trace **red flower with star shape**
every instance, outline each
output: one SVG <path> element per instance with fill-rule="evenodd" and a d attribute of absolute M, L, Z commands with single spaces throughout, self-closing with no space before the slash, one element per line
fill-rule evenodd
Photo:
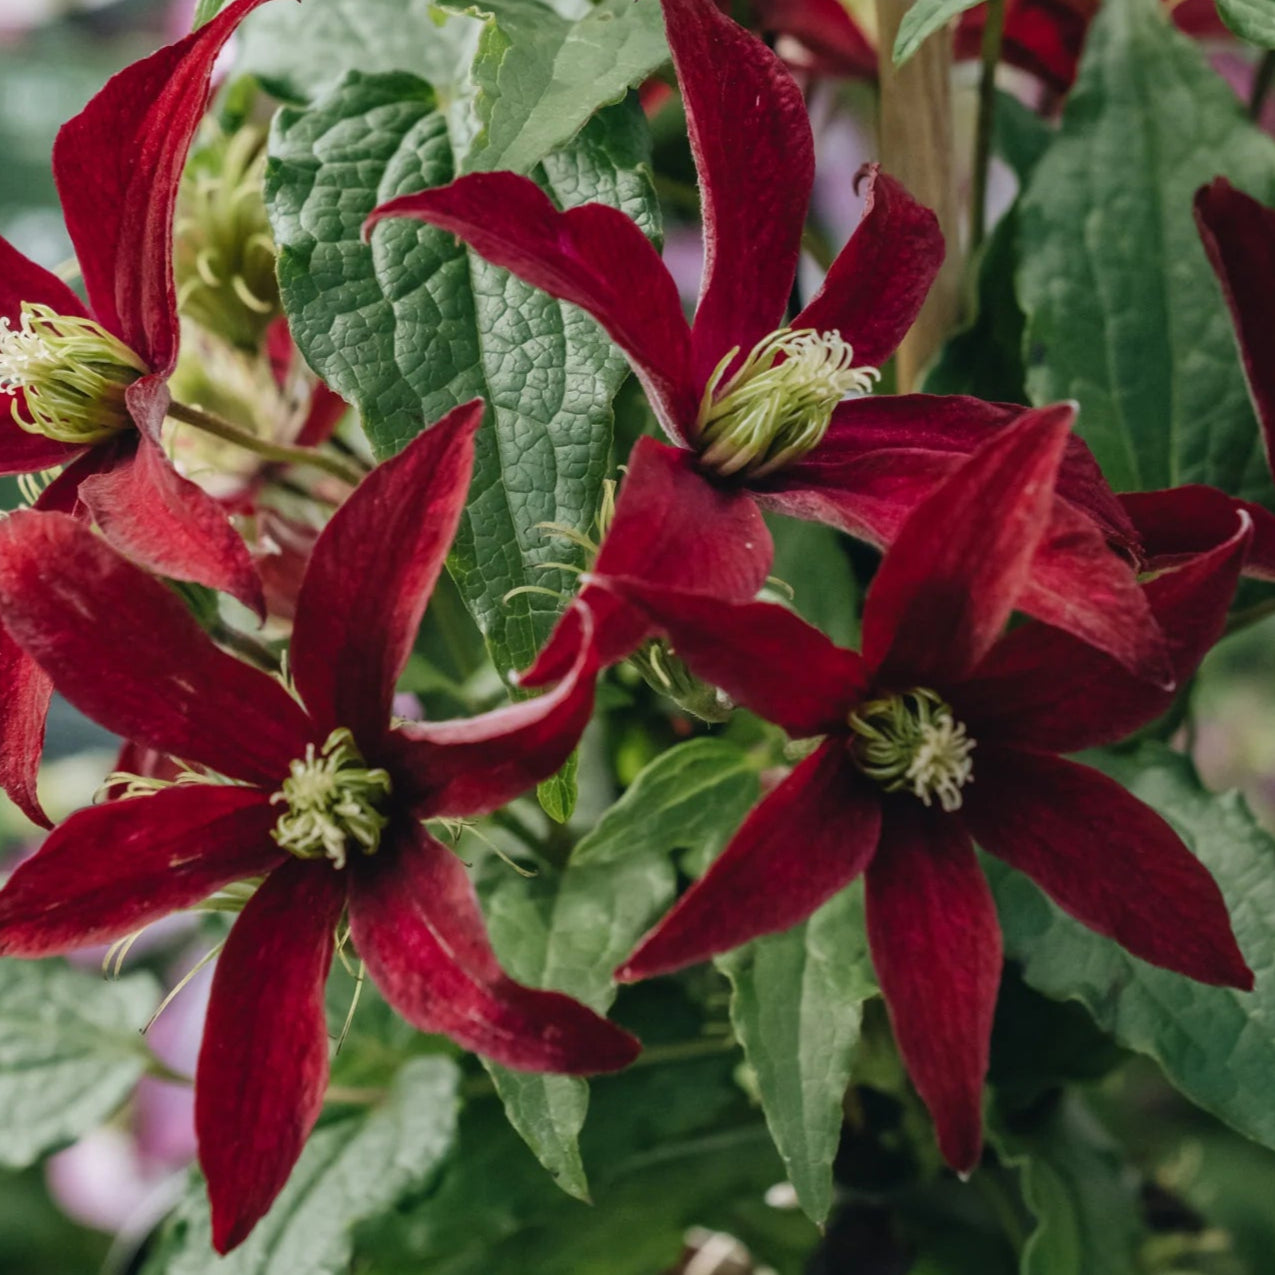
<path fill-rule="evenodd" d="M 591 713 L 596 666 L 588 643 L 561 685 L 539 698 L 468 720 L 391 725 L 391 698 L 464 506 L 482 403 L 458 408 L 367 477 L 319 535 L 300 590 L 290 653 L 296 700 L 276 680 L 216 649 L 174 593 L 120 556 L 79 521 L 60 513 L 18 512 L 0 527 L 0 597 L 13 636 L 78 709 L 135 743 L 219 775 L 81 810 L 61 824 L 0 892 L 0 954 L 35 957 L 120 938 L 237 880 L 265 878 L 235 923 L 218 964 L 196 1078 L 196 1125 L 212 1206 L 214 1244 L 223 1253 L 242 1241 L 281 1189 L 321 1108 L 329 1069 L 323 989 L 343 913 L 358 954 L 390 1004 L 420 1030 L 441 1033 L 509 1067 L 579 1073 L 613 1070 L 631 1062 L 639 1047 L 631 1036 L 564 995 L 517 985 L 496 964 L 466 872 L 454 854 L 431 836 L 420 820 L 490 813 L 556 770 L 573 750 Z"/>

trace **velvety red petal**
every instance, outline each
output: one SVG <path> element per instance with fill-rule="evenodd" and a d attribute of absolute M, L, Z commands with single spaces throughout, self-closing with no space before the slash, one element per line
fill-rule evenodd
<path fill-rule="evenodd" d="M 484 404 L 478 399 L 457 408 L 415 438 L 402 452 L 374 468 L 334 515 L 315 543 L 298 597 L 290 654 L 292 676 L 298 691 L 324 733 L 343 725 L 369 748 L 387 731 L 394 687 L 410 653 L 421 620 L 462 514 L 473 467 L 473 437 L 482 420 Z"/>
<path fill-rule="evenodd" d="M 260 615 L 265 615 L 262 588 L 247 548 L 216 499 L 178 473 L 155 441 L 140 434 L 136 446 L 118 446 L 108 463 L 80 482 L 79 496 L 108 540 L 121 552 L 159 574 L 193 582 L 230 594 Z"/>
<path fill-rule="evenodd" d="M 447 1034 L 459 1044 L 506 1066 L 524 1070 L 584 1074 L 621 1069 L 635 1058 L 641 1046 L 633 1037 L 564 994 L 523 987 L 504 974 L 492 952 L 468 876 L 458 859 L 417 824 L 384 842 L 376 855 L 351 863 L 350 922 L 354 943 L 370 975 L 392 1006 L 419 1030 Z"/>
<path fill-rule="evenodd" d="M 962 816 L 981 846 L 1030 876 L 1065 910 L 1093 930 L 1112 938 L 1140 958 L 1204 982 L 1251 990 L 1254 978 L 1237 946 L 1221 891 L 1203 865 L 1193 856 L 1167 822 L 1114 781 L 1096 771 L 1062 759 L 1001 751 L 978 752 L 974 783 L 966 787 Z"/>
<path fill-rule="evenodd" d="M 330 1069 L 324 991 L 334 951 L 334 936 L 345 902 L 345 880 L 330 864 L 292 861 L 271 874 L 236 920 L 216 966 L 196 1075 L 195 1118 L 200 1164 L 207 1179 L 214 1249 L 224 1255 L 245 1239 L 284 1186 L 321 1111 Z"/>
<path fill-rule="evenodd" d="M 275 679 L 217 650 L 175 593 L 116 553 L 84 525 L 64 514 L 18 511 L 0 524 L 0 601 L 11 636 L 50 674 L 58 690 L 80 710 L 121 736 L 202 765 L 229 777 L 273 787 L 288 773 L 289 761 L 302 754 L 314 731 L 300 708 Z"/>
<path fill-rule="evenodd" d="M 859 225 L 828 271 L 824 283 L 806 308 L 793 321 L 793 327 L 837 331 L 853 348 L 856 365 L 881 366 L 893 353 L 913 323 L 944 260 L 944 242 L 935 214 L 913 200 L 903 185 L 871 164 L 862 169 L 858 180 L 867 182 L 864 208 Z"/>
<path fill-rule="evenodd" d="M 731 604 L 707 595 L 649 585 L 639 581 L 607 578 L 601 582 L 632 604 L 641 607 L 668 639 L 673 652 L 701 679 L 722 689 L 733 700 L 798 736 L 812 736 L 845 729 L 847 715 L 862 696 L 868 680 L 864 662 L 855 652 L 836 647 L 824 634 L 782 606 L 768 603 Z"/>
<path fill-rule="evenodd" d="M 196 32 L 117 73 L 59 133 L 53 148 L 53 168 L 68 227 L 95 318 L 139 353 L 154 371 L 170 374 L 177 359 L 178 321 L 172 262 L 174 212 L 178 187 L 192 139 L 206 108 L 213 63 L 238 23 L 264 0 L 234 0 Z"/>
<path fill-rule="evenodd" d="M 536 698 L 470 718 L 436 722 L 404 723 L 390 733 L 382 760 L 395 778 L 395 795 L 421 818 L 437 816 L 459 818 L 491 813 L 557 771 L 574 750 L 592 714 L 598 665 L 586 614 L 575 662 L 565 678 L 552 690 Z"/>
<path fill-rule="evenodd" d="M 1071 752 L 1117 741 L 1167 711 L 1175 694 L 1129 673 L 1105 654 L 1059 630 L 1032 623 L 1011 632 L 956 694 L 953 703 L 974 737 L 1045 752 Z M 1152 578 L 1143 588 L 1148 605 L 1164 633 L 1172 678 L 1179 685 L 1187 680 L 1222 633 L 1245 553 L 1249 532 L 1240 513 L 1234 512 L 1230 539 Z"/>
<path fill-rule="evenodd" d="M 730 601 L 750 601 L 764 584 L 773 560 L 773 542 L 756 504 L 748 492 L 712 481 L 702 473 L 693 454 L 646 437 L 639 439 L 630 456 L 612 521 L 593 568 L 597 575 L 631 577 L 667 587 L 707 592 Z M 651 632 L 650 621 L 613 594 L 595 585 L 586 585 L 576 601 L 593 616 L 593 642 L 602 668 L 626 658 Z M 575 606 L 563 618 L 534 664 L 520 679 L 522 685 L 538 686 L 563 676 L 575 657 L 579 639 L 580 612 Z"/>
<path fill-rule="evenodd" d="M 52 683 L 47 675 L 10 636 L 0 623 L 0 786 L 28 819 L 42 827 L 52 826 L 37 796 L 37 780 L 45 733 L 45 723 L 52 692 Z"/>
<path fill-rule="evenodd" d="M 1032 559 L 1046 530 L 1053 503 L 1055 479 L 1074 412 L 1069 406 L 1033 410 L 980 446 L 964 464 L 913 511 L 886 555 L 866 598 L 863 623 L 863 658 L 884 680 L 905 685 L 944 685 L 961 680 L 984 656 L 1001 633 L 1029 577 Z"/>
<path fill-rule="evenodd" d="M 690 335 L 675 284 L 657 252 L 632 220 L 614 208 L 594 203 L 559 213 L 543 190 L 524 177 L 498 172 L 466 175 L 447 186 L 393 199 L 376 209 L 365 224 L 365 235 L 384 217 L 411 216 L 452 232 L 487 260 L 553 296 L 580 306 L 597 320 L 629 358 L 664 428 L 679 442 L 694 421 L 699 405 L 690 369 Z"/>
<path fill-rule="evenodd" d="M 769 34 L 787 36 L 801 43 L 803 54 L 795 57 L 784 50 L 785 60 L 791 65 L 800 64 L 800 69 L 822 76 L 830 75 L 875 79 L 877 74 L 877 54 L 871 43 L 839 0 L 753 0 L 752 6 L 759 28 Z"/>
<path fill-rule="evenodd" d="M 961 1172 L 971 1171 L 979 1160 L 982 1142 L 981 1092 L 988 1065 L 991 1028 L 1001 970 L 1001 937 L 994 904 L 966 832 L 953 817 L 929 810 L 910 798 L 895 798 L 883 817 L 880 847 L 866 874 L 867 927 L 874 963 L 901 1056 L 935 1123 L 940 1148 L 949 1165 Z"/>
<path fill-rule="evenodd" d="M 782 324 L 795 273 L 814 173 L 813 143 L 804 97 L 782 62 L 757 39 L 723 14 L 712 0 L 663 0 L 668 37 L 685 105 L 690 144 L 699 178 L 705 247 L 703 283 L 693 327 L 695 374 L 700 385 L 734 346 L 744 354 Z"/>
<path fill-rule="evenodd" d="M 1270 355 L 1275 346 L 1275 223 L 1275 212 L 1230 185 L 1226 179 L 1220 176 L 1197 192 L 1194 206 L 1196 222 L 1207 255 L 1216 274 L 1232 318 L 1249 389 L 1262 426 L 1268 461 L 1275 456 L 1275 364 Z"/>
<path fill-rule="evenodd" d="M 876 850 L 882 821 L 878 794 L 850 763 L 844 739 L 834 738 L 797 766 L 789 777 L 756 807 L 709 870 L 646 937 L 615 975 L 621 981 L 632 982 L 692 965 L 755 938 L 796 925 L 863 871 Z"/>
<path fill-rule="evenodd" d="M 269 835 L 278 815 L 261 790 L 225 785 L 187 785 L 170 788 L 153 795 L 114 801 L 80 810 L 58 825 L 33 856 L 18 867 L 0 893 L 0 954 L 30 957 L 57 954 L 77 947 L 119 939 L 174 911 L 196 905 L 224 885 L 269 871 L 284 857 Z"/>
<path fill-rule="evenodd" d="M 1056 92 L 1063 92 L 1073 83 L 1089 22 L 1097 8 L 1096 0 L 1011 0 L 1004 21 L 1002 61 L 1037 76 Z M 986 5 L 979 5 L 962 14 L 957 24 L 954 39 L 956 57 L 976 60 L 981 54 L 982 34 L 986 19 Z"/>

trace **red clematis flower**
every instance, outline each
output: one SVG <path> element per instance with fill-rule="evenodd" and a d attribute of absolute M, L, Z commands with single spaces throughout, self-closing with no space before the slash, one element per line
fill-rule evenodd
<path fill-rule="evenodd" d="M 424 829 L 421 819 L 489 813 L 558 768 L 573 749 L 591 713 L 595 667 L 588 643 L 563 683 L 540 698 L 469 720 L 391 725 L 391 698 L 464 505 L 482 403 L 455 410 L 364 480 L 319 536 L 298 599 L 290 666 L 300 703 L 272 678 L 216 649 L 174 593 L 117 554 L 79 521 L 59 513 L 20 512 L 0 526 L 0 596 L 12 634 L 74 705 L 125 738 L 230 780 L 195 777 L 150 796 L 127 798 L 80 811 L 61 824 L 0 892 L 0 954 L 35 957 L 121 937 L 238 879 L 266 878 L 233 927 L 218 965 L 196 1079 L 196 1123 L 212 1206 L 214 1244 L 223 1253 L 243 1240 L 283 1186 L 322 1105 L 329 1067 L 323 989 L 343 912 L 358 954 L 390 1003 L 421 1031 L 439 1032 L 510 1067 L 580 1073 L 613 1070 L 634 1059 L 636 1040 L 565 995 L 526 988 L 509 979 L 495 961 L 468 878 L 459 860 Z"/>
<path fill-rule="evenodd" d="M 532 181 L 507 173 L 471 174 L 446 187 L 394 199 L 374 212 L 368 225 L 388 216 L 413 216 L 454 232 L 489 260 L 591 313 L 626 353 L 666 433 L 692 460 L 650 447 L 635 459 L 630 486 L 642 464 L 679 467 L 688 514 L 700 524 L 700 543 L 724 541 L 738 532 L 742 492 L 767 509 L 825 522 L 883 546 L 893 539 L 906 515 L 977 443 L 1024 410 L 962 397 L 865 397 L 876 372 L 912 324 L 943 256 L 936 220 L 891 179 L 870 168 L 864 218 L 808 307 L 783 327 L 813 174 L 813 143 L 800 89 L 771 51 L 720 13 L 712 0 L 664 0 L 668 34 L 685 102 L 704 206 L 706 253 L 704 284 L 693 325 L 684 320 L 673 279 L 635 223 L 614 209 L 594 204 L 560 213 Z M 1100 647 L 1146 676 L 1167 677 L 1163 643 L 1130 566 L 1108 550 L 1107 541 L 1133 546 L 1133 529 L 1082 444 L 1073 440 L 1022 602 L 1023 609 Z M 702 587 L 685 574 L 709 571 L 687 551 L 636 570 L 636 547 L 624 547 L 627 572 L 675 587 Z M 574 616 L 526 677 L 529 684 L 558 675 L 575 644 Z M 759 529 L 749 536 L 758 584 L 770 566 Z M 732 493 L 730 526 L 712 524 L 724 493 Z M 607 608 L 593 597 L 602 641 L 609 636 Z M 618 564 L 600 560 L 599 569 L 615 574 Z"/>
<path fill-rule="evenodd" d="M 782 607 L 743 604 L 626 581 L 602 581 L 647 611 L 693 671 L 795 736 L 824 735 L 824 743 L 757 807 L 713 866 L 640 945 L 618 976 L 631 981 L 679 968 L 800 921 L 863 872 L 866 876 L 867 924 L 876 969 L 907 1069 L 935 1118 L 942 1153 L 960 1171 L 973 1167 L 981 1149 L 980 1097 L 1001 964 L 1001 943 L 993 902 L 974 855 L 973 842 L 1031 876 L 1064 910 L 1144 959 L 1206 982 L 1250 988 L 1253 978 L 1236 945 L 1219 888 L 1166 822 L 1101 773 L 1056 756 L 1120 739 L 1164 711 L 1172 697 L 1056 627 L 1031 622 L 1001 637 L 1044 533 L 1067 429 L 1066 412 L 1045 408 L 993 437 L 919 505 L 886 555 L 865 602 L 862 656 L 840 648 Z M 1226 543 L 1150 580 L 1145 593 L 1169 636 L 1175 672 L 1186 677 L 1219 635 L 1249 532 L 1238 514 Z"/>
<path fill-rule="evenodd" d="M 263 595 L 247 549 L 214 499 L 176 472 L 162 450 L 160 432 L 169 401 L 166 384 L 177 363 L 179 326 L 172 266 L 174 212 L 180 178 L 193 135 L 206 107 L 213 63 L 239 21 L 264 0 L 236 0 L 197 32 L 119 72 L 57 136 L 53 153 L 54 173 L 89 301 L 87 309 L 64 283 L 0 238 L 0 474 L 30 473 L 62 468 L 37 502 L 39 508 L 89 514 L 116 547 L 157 572 L 225 591 L 261 612 Z M 35 794 L 35 782 L 50 691 L 47 680 L 14 647 L 0 626 L 0 671 L 6 704 L 0 716 L 0 783 L 31 819 L 48 826 Z"/>

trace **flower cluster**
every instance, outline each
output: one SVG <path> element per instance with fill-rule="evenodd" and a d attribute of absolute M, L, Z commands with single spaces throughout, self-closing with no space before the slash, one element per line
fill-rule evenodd
<path fill-rule="evenodd" d="M 1200 486 L 1117 498 L 1072 428 L 1074 404 L 1031 409 L 969 397 L 875 393 L 879 372 L 911 328 L 944 257 L 937 219 L 876 164 L 862 171 L 863 219 L 809 303 L 789 313 L 815 164 L 805 100 L 781 59 L 708 0 L 662 0 L 703 203 L 706 266 L 692 321 L 657 250 L 623 212 L 595 203 L 562 212 L 529 177 L 481 172 L 382 204 L 365 227 L 411 217 L 453 233 L 489 262 L 593 316 L 626 356 L 668 441 L 638 440 L 591 568 L 509 705 L 459 720 L 401 722 L 391 701 L 465 510 L 485 403 L 461 404 L 374 468 L 332 439 L 344 406 L 296 360 L 271 268 L 273 247 L 260 199 L 262 135 L 201 135 L 214 59 L 257 0 L 235 0 L 195 33 L 121 73 L 59 134 L 53 162 L 88 301 L 0 240 L 0 467 L 37 480 L 31 506 L 0 523 L 0 783 L 33 818 L 46 823 L 34 787 L 51 691 L 121 737 L 148 777 L 62 821 L 0 891 L 0 954 L 35 958 L 122 937 L 239 882 L 250 886 L 217 965 L 196 1077 L 196 1123 L 219 1252 L 240 1244 L 283 1187 L 322 1108 L 330 1064 L 323 990 L 336 951 L 349 943 L 386 1000 L 406 1021 L 506 1067 L 577 1075 L 625 1068 L 641 1049 L 631 1034 L 566 995 L 516 983 L 498 964 L 465 866 L 426 823 L 486 817 L 556 773 L 581 742 L 601 671 L 630 657 L 676 659 L 721 705 L 741 705 L 811 747 L 616 973 L 626 983 L 677 970 L 796 923 L 862 876 L 871 951 L 901 1057 L 955 1170 L 972 1170 L 982 1151 L 981 1099 L 1002 962 L 1000 925 L 974 845 L 1031 877 L 1066 912 L 1145 960 L 1206 983 L 1251 988 L 1219 888 L 1169 824 L 1101 772 L 1063 756 L 1121 740 L 1164 714 L 1220 634 L 1241 571 L 1275 576 L 1275 526 L 1266 510 Z M 823 524 L 882 551 L 863 609 L 861 650 L 843 649 L 781 605 L 757 600 L 774 558 L 763 510 Z M 1275 214 L 1221 183 L 1199 194 L 1199 222 L 1236 318 L 1269 444 L 1275 420 L 1269 345 Z M 290 637 L 282 663 L 191 586 L 228 594 Z M 323 516 L 300 522 L 269 500 L 281 474 Z"/>

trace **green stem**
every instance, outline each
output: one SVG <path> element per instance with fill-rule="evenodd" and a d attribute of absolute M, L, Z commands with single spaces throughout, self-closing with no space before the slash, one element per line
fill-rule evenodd
<path fill-rule="evenodd" d="M 210 629 L 210 635 L 217 644 L 231 651 L 267 673 L 278 674 L 281 670 L 280 661 L 265 644 L 222 622 L 218 622 Z"/>
<path fill-rule="evenodd" d="M 973 258 L 985 236 L 988 176 L 996 106 L 996 72 L 1000 59 L 1004 34 L 1005 0 L 988 0 L 981 46 L 981 72 L 971 187 L 969 258 Z"/>
<path fill-rule="evenodd" d="M 325 1095 L 325 1102 L 359 1106 L 374 1106 L 385 1098 L 388 1091 L 382 1088 L 329 1085 Z"/>
<path fill-rule="evenodd" d="M 531 851 L 539 853 L 543 846 L 543 839 L 532 827 L 513 811 L 506 807 L 493 812 L 488 816 L 494 824 L 508 832 L 519 840 Z"/>
<path fill-rule="evenodd" d="M 1275 77 L 1275 51 L 1268 50 L 1263 55 L 1257 66 L 1250 95 L 1248 110 L 1250 118 L 1255 121 L 1260 117 L 1267 96 Z"/>
<path fill-rule="evenodd" d="M 322 470 L 353 486 L 357 485 L 365 474 L 363 470 L 332 455 L 313 449 L 269 442 L 213 413 L 173 401 L 169 406 L 167 414 L 172 418 L 260 456 L 266 460 L 282 463 L 308 465 Z"/>

